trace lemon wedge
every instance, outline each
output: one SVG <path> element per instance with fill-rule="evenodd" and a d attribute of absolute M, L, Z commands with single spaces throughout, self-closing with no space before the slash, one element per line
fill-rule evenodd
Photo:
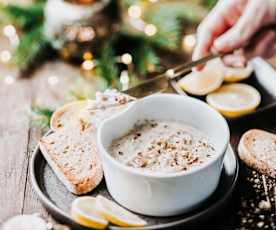
<path fill-rule="evenodd" d="M 89 101 L 84 100 L 80 100 L 78 101 L 74 101 L 66 104 L 56 110 L 53 114 L 50 121 L 50 126 L 53 131 L 55 131 L 58 129 L 63 127 L 67 124 L 74 119 L 77 119 L 80 112 L 85 107 L 88 102 Z"/>
<path fill-rule="evenodd" d="M 99 213 L 99 209 L 98 207 L 96 198 L 90 197 L 79 197 L 74 200 L 71 207 L 71 216 L 74 221 L 83 226 L 98 229 L 105 229 L 108 224 L 108 221 L 102 217 Z"/>
<path fill-rule="evenodd" d="M 36 215 L 19 215 L 14 217 L 13 217 L 10 219 L 4 224 L 2 229 L 5 230 L 33 230 L 35 225 L 35 229 L 38 230 L 47 230 L 47 225 L 45 221 L 43 219 Z"/>
<path fill-rule="evenodd" d="M 211 94 L 207 95 L 206 100 L 208 104 L 217 110 L 222 114 L 228 117 L 236 117 L 242 115 L 247 114 L 253 111 L 257 108 L 261 101 L 261 97 L 259 92 L 253 87 L 249 85 L 241 83 L 234 83 L 232 84 L 224 85 L 219 89 Z"/>
<path fill-rule="evenodd" d="M 234 68 L 225 66 L 224 68 L 225 68 L 224 80 L 227 82 L 236 82 L 241 81 L 246 79 L 250 76 L 253 71 L 253 67 L 249 64 L 244 68 Z"/>
<path fill-rule="evenodd" d="M 224 79 L 224 69 L 219 59 L 214 60 L 207 63 L 203 70 L 196 72 L 192 72 L 184 77 L 182 79 L 178 81 L 179 86 L 185 91 L 190 94 L 198 96 L 202 96 L 214 91 L 220 87 Z"/>
<path fill-rule="evenodd" d="M 98 195 L 96 199 L 98 203 L 100 214 L 111 223 L 119 226 L 126 227 L 139 227 L 144 226 L 148 223 L 147 222 L 143 220 L 136 215 L 133 214 L 115 203 L 107 199 L 102 196 Z"/>

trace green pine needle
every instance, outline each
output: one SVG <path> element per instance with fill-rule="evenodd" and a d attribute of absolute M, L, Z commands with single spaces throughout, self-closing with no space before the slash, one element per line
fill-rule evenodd
<path fill-rule="evenodd" d="M 203 5 L 210 9 L 210 8 L 214 7 L 218 0 L 203 0 Z"/>
<path fill-rule="evenodd" d="M 48 128 L 50 124 L 50 120 L 52 115 L 54 111 L 55 110 L 53 110 L 49 108 L 38 106 L 34 106 L 31 108 L 32 114 L 32 125 L 37 126 L 43 129 L 46 128 Z"/>
<path fill-rule="evenodd" d="M 1 7 L 2 10 L 12 23 L 19 27 L 20 28 L 24 31 L 28 31 L 39 26 L 43 24 L 44 16 L 44 5 L 46 5 L 42 2 L 38 2 L 27 6 L 22 6 L 10 4 Z"/>
<path fill-rule="evenodd" d="M 46 39 L 43 34 L 43 27 L 39 26 L 26 33 L 25 33 L 21 36 L 19 45 L 16 50 L 15 53 L 13 60 L 21 69 L 25 69 L 36 59 L 41 55 L 43 55 L 48 47 L 49 47 L 49 43 Z"/>
<path fill-rule="evenodd" d="M 148 44 L 144 42 L 143 43 L 142 42 L 138 48 L 133 51 L 133 60 L 135 67 L 136 70 L 139 75 L 145 75 L 148 73 L 150 66 L 153 66 L 157 72 L 158 71 L 160 70 L 160 60 L 159 58 L 152 47 Z"/>
<path fill-rule="evenodd" d="M 185 2 L 179 1 L 173 1 L 169 2 L 166 2 L 154 5 L 148 9 L 144 16 L 146 22 L 153 24 L 157 27 L 157 35 L 147 38 L 157 46 L 169 49 L 176 49 L 179 47 L 181 39 L 183 22 L 190 24 L 195 24 L 199 22 L 204 16 L 206 12 L 203 8 L 197 5 Z"/>
<path fill-rule="evenodd" d="M 10 22 L 19 28 L 23 32 L 20 38 L 20 42 L 17 48 L 13 57 L 13 62 L 19 66 L 19 68 L 24 69 L 28 68 L 31 63 L 41 55 L 45 53 L 45 49 L 49 47 L 49 43 L 46 39 L 43 33 L 44 12 L 45 0 L 37 0 L 36 2 L 27 6 L 23 6 L 11 4 L 5 5 L 0 6 L 1 12 L 5 14 Z"/>
<path fill-rule="evenodd" d="M 96 69 L 98 76 L 102 77 L 103 78 L 107 81 L 108 85 L 110 85 L 114 87 L 118 87 L 119 70 L 116 64 L 116 60 L 115 51 L 111 44 L 109 43 L 103 48 L 101 56 L 97 60 L 97 65 Z"/>

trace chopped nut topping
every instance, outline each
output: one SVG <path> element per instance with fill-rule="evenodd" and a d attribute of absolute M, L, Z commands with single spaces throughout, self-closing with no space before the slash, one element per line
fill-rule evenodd
<path fill-rule="evenodd" d="M 145 120 L 143 124 L 139 123 L 126 135 L 116 140 L 114 140 L 110 148 L 110 151 L 115 158 L 128 166 L 150 171 L 173 172 L 186 171 L 193 167 L 196 167 L 209 160 L 214 154 L 215 150 L 203 134 L 191 127 L 176 122 Z M 126 154 L 121 154 L 123 152 Z"/>

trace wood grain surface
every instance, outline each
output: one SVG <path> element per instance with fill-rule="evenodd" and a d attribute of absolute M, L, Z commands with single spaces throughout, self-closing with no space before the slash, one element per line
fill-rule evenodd
<path fill-rule="evenodd" d="M 30 122 L 30 108 L 32 104 L 37 103 L 55 108 L 66 100 L 69 91 L 76 83 L 76 78 L 79 74 L 78 68 L 60 61 L 53 61 L 45 64 L 39 70 L 23 79 L 15 79 L 18 74 L 16 69 L 2 65 L 0 65 L 0 225 L 9 218 L 17 214 L 28 213 L 39 213 L 47 219 L 51 219 L 39 202 L 31 187 L 28 170 L 29 160 L 35 145 L 43 133 L 40 129 L 33 127 Z M 220 216 L 208 224 L 213 229 L 241 229 L 241 225 L 243 214 L 238 214 L 242 209 L 242 197 L 247 195 L 246 181 L 247 176 L 242 175 L 240 184 L 233 198 L 233 200 Z M 274 110 L 260 116 L 260 117 L 250 120 L 246 120 L 230 124 L 232 134 L 231 141 L 232 145 L 236 147 L 240 137 L 243 132 L 251 128 L 260 128 L 272 131 L 276 131 L 276 111 Z M 56 76 L 58 80 L 55 84 L 49 84 L 49 77 Z M 5 41 L 0 40 L 0 51 L 5 45 Z M 246 172 L 247 168 L 242 165 L 242 172 Z M 270 61 L 276 65 L 276 59 Z M 272 218 L 272 223 L 276 220 Z"/>

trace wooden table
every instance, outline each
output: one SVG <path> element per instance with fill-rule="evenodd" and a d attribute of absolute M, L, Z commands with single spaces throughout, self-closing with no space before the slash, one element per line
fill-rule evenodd
<path fill-rule="evenodd" d="M 39 213 L 48 220 L 49 216 L 38 200 L 32 189 L 29 176 L 29 161 L 33 150 L 42 133 L 40 129 L 32 126 L 30 120 L 30 108 L 33 103 L 38 103 L 47 106 L 55 107 L 64 102 L 70 88 L 74 87 L 77 77 L 80 73 L 78 68 L 57 60 L 45 64 L 31 75 L 19 80 L 14 80 L 8 75 L 17 76 L 17 70 L 3 65 L 0 66 L 0 225 L 6 220 L 14 215 L 21 214 Z M 209 221 L 208 225 L 215 229 L 235 229 L 243 220 L 243 216 L 237 213 L 243 205 L 240 197 L 246 195 L 247 191 L 251 187 L 243 188 L 246 183 L 246 176 L 242 176 L 237 190 L 232 200 L 219 217 Z M 231 142 L 235 148 L 242 133 L 247 129 L 254 128 L 276 129 L 276 109 L 255 119 L 234 124 L 230 124 L 232 133 Z M 247 170 L 243 165 L 242 167 L 242 175 Z M 58 82 L 52 81 L 54 76 L 58 77 Z M 5 40 L 0 42 L 2 47 L 5 47 Z"/>

